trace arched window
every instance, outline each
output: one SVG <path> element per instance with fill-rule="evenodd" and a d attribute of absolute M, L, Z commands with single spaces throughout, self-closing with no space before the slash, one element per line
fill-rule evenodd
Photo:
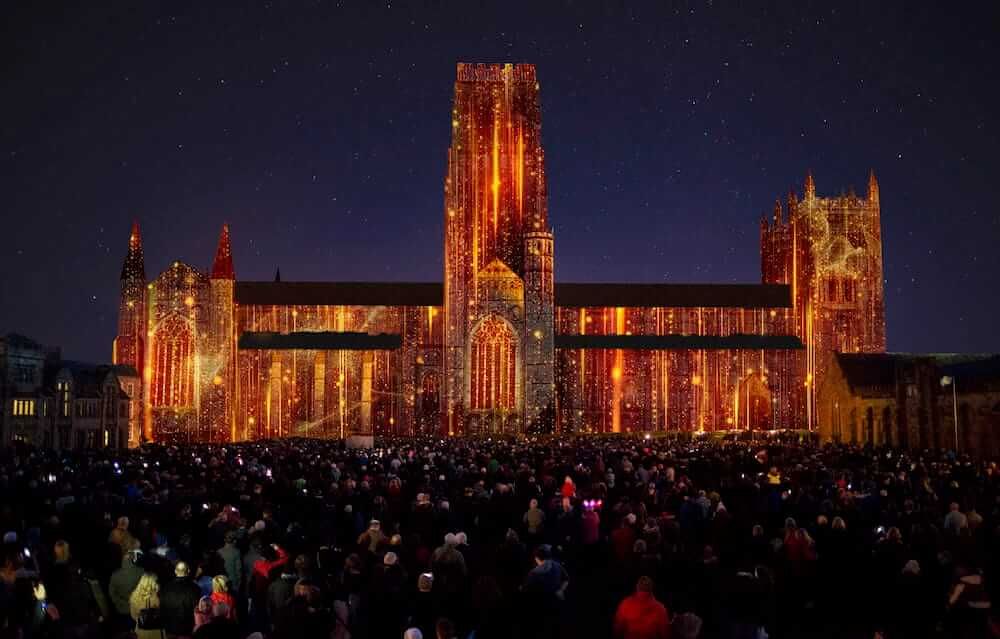
<path fill-rule="evenodd" d="M 177 316 L 164 319 L 154 332 L 151 389 L 150 401 L 153 407 L 189 407 L 194 405 L 194 339 L 188 322 Z"/>
<path fill-rule="evenodd" d="M 515 404 L 517 337 L 509 324 L 496 316 L 489 316 L 480 323 L 472 337 L 470 352 L 470 410 L 514 410 Z"/>

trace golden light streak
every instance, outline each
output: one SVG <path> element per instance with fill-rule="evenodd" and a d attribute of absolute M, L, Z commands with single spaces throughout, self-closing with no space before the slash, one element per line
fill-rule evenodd
<path fill-rule="evenodd" d="M 499 202 L 501 181 L 500 174 L 500 165 L 499 161 L 500 151 L 499 137 L 500 123 L 498 118 L 494 118 L 491 158 L 492 156 L 492 168 L 491 185 L 493 204 L 493 224 L 494 242 L 499 243 Z"/>

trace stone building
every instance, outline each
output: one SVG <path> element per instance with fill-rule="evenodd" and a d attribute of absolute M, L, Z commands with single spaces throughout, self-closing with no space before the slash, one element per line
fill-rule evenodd
<path fill-rule="evenodd" d="M 776 202 L 772 220 L 761 219 L 761 265 L 763 283 L 784 283 L 792 288 L 792 308 L 783 311 L 790 321 L 792 334 L 801 338 L 805 346 L 804 356 L 793 360 L 794 370 L 784 371 L 785 375 L 799 381 L 790 400 L 793 414 L 805 415 L 805 425 L 811 429 L 816 426 L 819 387 L 823 384 L 830 353 L 882 353 L 886 348 L 880 196 L 879 186 L 873 171 L 869 176 L 866 194 L 862 197 L 852 192 L 834 197 L 819 197 L 811 172 L 807 174 L 801 198 L 793 192 L 789 193 L 784 211 L 780 200 Z"/>
<path fill-rule="evenodd" d="M 1000 355 L 907 354 L 899 353 L 833 353 L 829 359 L 828 372 L 818 390 L 819 433 L 822 441 L 885 444 L 914 449 L 932 447 L 954 448 L 957 442 L 959 451 L 988 455 L 1000 454 Z"/>
<path fill-rule="evenodd" d="M 177 262 L 147 281 L 139 226 L 133 226 L 121 275 L 121 301 L 113 361 L 141 372 L 140 404 L 143 438 L 159 442 L 224 442 L 293 436 L 344 437 L 394 434 L 507 435 L 531 432 L 643 432 L 781 428 L 800 425 L 791 399 L 802 382 L 794 377 L 803 342 L 790 333 L 791 287 L 786 283 L 700 285 L 560 282 L 555 276 L 555 243 L 549 217 L 538 76 L 532 64 L 458 64 L 444 190 L 444 280 L 433 282 L 337 282 L 241 281 L 236 278 L 228 225 L 224 226 L 211 268 Z"/>
<path fill-rule="evenodd" d="M 4 446 L 17 442 L 63 449 L 125 448 L 129 435 L 130 398 L 122 388 L 122 380 L 129 380 L 134 387 L 138 382 L 138 372 L 127 367 L 97 365 L 61 360 L 58 350 L 47 348 L 28 338 L 13 333 L 0 338 L 0 441 Z"/>

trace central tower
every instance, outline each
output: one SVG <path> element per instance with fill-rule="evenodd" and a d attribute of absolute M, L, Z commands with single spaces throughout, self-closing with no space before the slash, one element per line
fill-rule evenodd
<path fill-rule="evenodd" d="M 445 186 L 445 280 L 443 429 L 447 434 L 480 433 L 513 434 L 526 428 L 548 430 L 554 408 L 554 378 L 552 235 L 548 225 L 538 85 L 534 65 L 458 64 L 451 123 L 452 135 Z"/>

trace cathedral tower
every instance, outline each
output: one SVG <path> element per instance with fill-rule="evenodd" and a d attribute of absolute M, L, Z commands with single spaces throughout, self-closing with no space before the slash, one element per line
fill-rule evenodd
<path fill-rule="evenodd" d="M 551 236 L 527 242 L 527 233 L 548 233 L 545 178 L 537 79 L 533 65 L 458 64 L 452 116 L 452 136 L 445 187 L 445 214 L 444 387 L 442 415 L 444 433 L 458 434 L 471 430 L 510 432 L 524 427 L 526 370 L 529 364 L 525 304 L 526 252 L 536 245 L 551 254 Z M 537 295 L 548 295 L 548 302 L 536 298 L 531 304 L 552 307 L 552 288 L 540 288 Z M 545 329 L 537 318 L 530 332 L 552 333 L 551 311 Z M 552 359 L 552 342 L 543 340 L 541 346 L 549 353 L 532 356 Z M 536 259 L 534 277 L 539 283 L 543 278 Z"/>
<path fill-rule="evenodd" d="M 824 369 L 830 352 L 859 353 L 884 352 L 886 348 L 882 248 L 879 189 L 875 174 L 870 172 L 866 197 L 861 198 L 853 193 L 828 198 L 818 197 L 812 174 L 807 174 L 801 201 L 792 192 L 788 198 L 787 221 L 783 220 L 779 202 L 772 223 L 762 220 L 761 237 L 762 280 L 766 283 L 783 283 L 792 286 L 792 331 L 806 344 L 804 359 L 795 374 L 802 380 L 803 396 L 800 407 L 807 417 L 804 426 L 815 427 L 816 391 L 825 373 Z"/>

